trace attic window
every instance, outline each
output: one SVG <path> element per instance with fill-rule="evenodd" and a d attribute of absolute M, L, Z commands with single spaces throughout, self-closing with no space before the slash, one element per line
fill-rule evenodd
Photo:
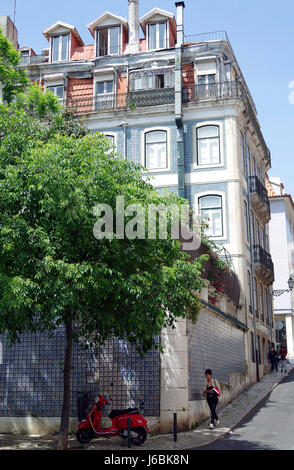
<path fill-rule="evenodd" d="M 160 23 L 150 24 L 148 26 L 148 50 L 157 49 L 163 49 L 168 47 L 168 43 L 167 38 L 168 40 L 167 27 L 167 22 L 162 22 L 164 23 Z"/>
<path fill-rule="evenodd" d="M 51 62 L 62 61 L 68 60 L 69 54 L 69 34 L 64 35 L 54 36 L 51 39 Z"/>
<path fill-rule="evenodd" d="M 107 28 L 102 28 L 97 30 L 97 57 L 109 55 L 118 54 L 120 50 L 120 27 L 111 27 Z"/>

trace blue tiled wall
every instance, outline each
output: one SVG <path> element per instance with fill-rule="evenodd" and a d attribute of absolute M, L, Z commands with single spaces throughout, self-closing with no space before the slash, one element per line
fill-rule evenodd
<path fill-rule="evenodd" d="M 28 333 L 23 335 L 20 342 L 10 348 L 6 346 L 4 336 L 0 337 L 3 348 L 3 360 L 0 366 L 0 416 L 24 416 L 28 415 L 53 417 L 60 416 L 63 396 L 63 375 L 64 335 L 63 330 L 59 329 L 54 332 L 51 338 L 45 333 Z M 95 353 L 83 350 L 75 344 L 73 348 L 72 393 L 71 416 L 77 416 L 77 402 L 78 392 L 86 392 L 91 396 L 96 396 L 100 393 L 109 393 L 113 398 L 113 408 L 123 408 L 131 406 L 139 406 L 140 402 L 144 402 L 145 414 L 149 416 L 159 416 L 160 404 L 160 356 L 158 352 L 150 352 L 143 361 L 134 348 L 125 342 L 113 339 Z M 98 373 L 98 383 L 93 384 L 87 383 L 87 375 Z"/>

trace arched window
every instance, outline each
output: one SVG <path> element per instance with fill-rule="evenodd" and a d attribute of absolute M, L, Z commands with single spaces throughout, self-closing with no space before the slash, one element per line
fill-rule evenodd
<path fill-rule="evenodd" d="M 167 132 L 163 130 L 156 130 L 154 131 L 150 131 L 145 133 L 145 160 L 144 164 L 147 169 L 152 170 L 161 169 L 165 169 L 168 167 L 167 154 Z"/>
<path fill-rule="evenodd" d="M 196 128 L 197 152 L 197 165 L 211 165 L 220 163 L 220 149 L 219 130 L 219 126 L 213 125 L 207 125 Z"/>
<path fill-rule="evenodd" d="M 223 219 L 222 200 L 222 196 L 212 195 L 204 196 L 199 198 L 199 208 L 201 219 L 208 221 L 209 226 L 206 234 L 210 236 L 217 237 L 223 237 Z"/>

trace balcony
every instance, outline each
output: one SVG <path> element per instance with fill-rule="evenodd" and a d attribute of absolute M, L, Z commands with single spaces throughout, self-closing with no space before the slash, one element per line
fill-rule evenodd
<path fill-rule="evenodd" d="M 252 208 L 257 212 L 263 224 L 267 224 L 270 219 L 270 206 L 266 188 L 265 188 L 257 176 L 249 176 L 249 189 Z"/>
<path fill-rule="evenodd" d="M 272 260 L 271 255 L 266 251 L 259 245 L 253 245 L 254 257 L 254 269 L 257 276 L 266 286 L 270 286 L 274 281 L 274 268 Z"/>
<path fill-rule="evenodd" d="M 244 111 L 247 115 L 248 121 L 252 123 L 255 132 L 259 140 L 265 156 L 267 166 L 271 167 L 271 155 L 265 141 L 258 122 L 255 111 L 254 111 L 244 84 L 240 81 L 228 81 L 224 82 L 220 82 L 207 84 L 184 86 L 182 92 L 183 105 L 189 105 L 190 103 L 194 103 L 214 101 L 220 101 L 232 99 L 241 99 L 244 105 Z"/>
<path fill-rule="evenodd" d="M 34 55 L 28 56 L 24 55 L 20 57 L 20 59 L 19 66 L 23 66 L 26 67 L 29 65 L 37 65 L 48 62 L 49 57 L 47 55 L 41 54 L 43 55 Z"/>
<path fill-rule="evenodd" d="M 244 90 L 241 83 L 236 81 L 228 81 L 226 82 L 220 82 L 208 84 L 184 86 L 183 88 L 182 95 L 183 103 L 190 103 L 208 100 L 217 100 L 235 98 L 243 98 Z"/>
<path fill-rule="evenodd" d="M 73 96 L 68 96 L 66 103 L 67 109 L 78 114 L 86 114 L 96 112 L 106 112 L 123 110 L 144 107 L 155 106 L 174 103 L 174 88 L 165 88 L 163 89 L 158 89 L 142 90 L 131 92 L 128 94 L 107 94 L 93 97 L 93 95 Z"/>

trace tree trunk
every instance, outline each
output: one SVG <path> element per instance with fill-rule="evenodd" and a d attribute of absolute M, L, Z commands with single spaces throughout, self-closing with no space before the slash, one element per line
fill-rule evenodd
<path fill-rule="evenodd" d="M 71 376 L 72 352 L 72 320 L 68 319 L 65 323 L 66 331 L 66 343 L 65 347 L 64 368 L 64 385 L 63 404 L 62 409 L 60 429 L 59 442 L 59 449 L 64 450 L 68 449 L 68 440 L 69 420 L 70 416 L 71 396 L 71 382 L 70 384 Z"/>

